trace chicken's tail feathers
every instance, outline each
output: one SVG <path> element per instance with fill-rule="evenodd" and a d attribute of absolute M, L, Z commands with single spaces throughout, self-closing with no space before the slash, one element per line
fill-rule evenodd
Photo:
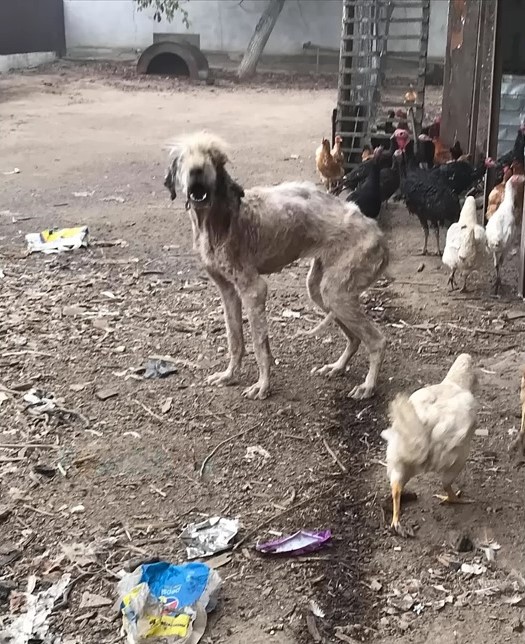
<path fill-rule="evenodd" d="M 429 451 L 428 429 L 419 417 L 413 404 L 409 397 L 405 394 L 398 394 L 391 404 L 389 409 L 391 422 L 391 427 L 384 432 L 386 441 L 394 435 L 400 439 L 398 445 L 397 451 L 400 458 L 407 462 L 418 463 L 422 463 L 427 459 Z"/>

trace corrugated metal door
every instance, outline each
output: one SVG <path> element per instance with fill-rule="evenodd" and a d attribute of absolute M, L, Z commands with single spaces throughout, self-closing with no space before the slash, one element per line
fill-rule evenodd
<path fill-rule="evenodd" d="M 60 55 L 65 54 L 65 33 L 63 0 L 0 0 L 0 55 L 52 51 Z"/>

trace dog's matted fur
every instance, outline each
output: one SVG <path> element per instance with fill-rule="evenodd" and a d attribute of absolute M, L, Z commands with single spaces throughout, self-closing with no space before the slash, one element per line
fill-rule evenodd
<path fill-rule="evenodd" d="M 178 181 L 184 194 L 192 225 L 194 243 L 208 272 L 219 288 L 224 309 L 230 359 L 227 370 L 210 376 L 209 383 L 220 385 L 235 383 L 244 353 L 242 305 L 246 310 L 253 337 L 253 344 L 259 370 L 259 380 L 243 392 L 250 399 L 263 399 L 269 395 L 271 355 L 265 311 L 267 285 L 261 275 L 278 272 L 298 258 L 311 257 L 313 261 L 306 280 L 310 298 L 337 323 L 347 340 L 346 348 L 337 361 L 318 369 L 318 373 L 330 376 L 343 373 L 362 341 L 369 352 L 370 367 L 365 381 L 353 389 L 350 395 L 358 400 L 373 395 L 384 354 L 386 342 L 382 334 L 361 309 L 359 299 L 361 293 L 374 282 L 387 265 L 388 253 L 384 236 L 375 222 L 363 216 L 354 204 L 344 202 L 319 190 L 310 182 L 290 182 L 271 187 L 256 187 L 246 191 L 230 177 L 225 167 L 228 160 L 224 142 L 211 135 L 202 133 L 191 136 L 174 147 L 165 184 L 174 200 Z"/>

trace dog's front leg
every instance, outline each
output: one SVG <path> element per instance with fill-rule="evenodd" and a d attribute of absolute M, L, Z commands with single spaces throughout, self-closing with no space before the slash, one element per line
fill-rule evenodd
<path fill-rule="evenodd" d="M 266 282 L 257 273 L 249 278 L 245 275 L 239 280 L 238 285 L 244 305 L 246 309 L 251 329 L 254 350 L 259 370 L 259 377 L 257 382 L 243 392 L 244 396 L 250 399 L 264 399 L 270 394 L 270 367 L 272 360 L 269 342 L 265 308 L 267 289 Z"/>
<path fill-rule="evenodd" d="M 222 372 L 218 372 L 210 376 L 207 380 L 208 383 L 214 385 L 229 385 L 235 383 L 238 372 L 240 368 L 245 349 L 244 344 L 242 321 L 242 303 L 235 286 L 221 274 L 211 270 L 207 270 L 219 289 L 222 301 L 226 328 L 229 353 L 229 364 L 226 370 Z"/>

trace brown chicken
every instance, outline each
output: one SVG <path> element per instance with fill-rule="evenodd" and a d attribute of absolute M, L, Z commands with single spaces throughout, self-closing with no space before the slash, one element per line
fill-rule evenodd
<path fill-rule="evenodd" d="M 372 158 L 373 156 L 373 150 L 371 146 L 369 145 L 365 145 L 362 150 L 361 157 L 362 162 L 364 162 Z"/>
<path fill-rule="evenodd" d="M 410 90 L 406 92 L 404 96 L 404 100 L 405 104 L 412 104 L 416 103 L 418 97 L 417 93 L 414 89 L 412 84 L 410 84 Z"/>
<path fill-rule="evenodd" d="M 344 158 L 340 149 L 340 143 L 335 145 L 333 150 L 337 153 L 335 159 L 330 149 L 330 141 L 323 137 L 321 145 L 317 148 L 315 156 L 317 169 L 328 192 L 344 175 Z"/>
<path fill-rule="evenodd" d="M 337 135 L 334 140 L 334 145 L 331 151 L 331 154 L 334 161 L 344 167 L 344 163 L 345 159 L 344 157 L 344 153 L 341 146 L 342 146 L 343 140 L 341 136 Z"/>
<path fill-rule="evenodd" d="M 487 222 L 492 217 L 501 204 L 503 200 L 505 192 L 505 185 L 510 177 L 512 176 L 513 172 L 512 168 L 506 165 L 504 168 L 503 180 L 493 188 L 489 194 L 486 216 Z"/>

